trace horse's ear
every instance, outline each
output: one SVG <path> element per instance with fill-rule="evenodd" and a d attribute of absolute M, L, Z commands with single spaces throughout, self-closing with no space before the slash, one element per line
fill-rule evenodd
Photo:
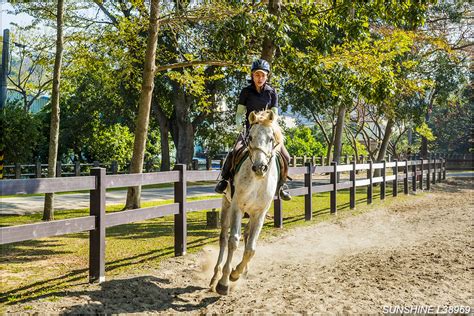
<path fill-rule="evenodd" d="M 252 111 L 249 116 L 249 121 L 250 125 L 252 125 L 256 122 L 257 118 L 257 117 L 254 111 Z"/>
<path fill-rule="evenodd" d="M 275 113 L 273 111 L 269 110 L 268 111 L 268 119 L 270 122 L 274 122 L 273 121 L 275 118 Z"/>

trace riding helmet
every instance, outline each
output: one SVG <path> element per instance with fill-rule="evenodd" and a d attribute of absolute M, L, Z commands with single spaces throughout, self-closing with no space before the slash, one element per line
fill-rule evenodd
<path fill-rule="evenodd" d="M 266 60 L 262 59 L 257 59 L 259 60 L 255 60 L 252 64 L 251 69 L 252 72 L 259 70 L 265 71 L 268 74 L 270 71 L 270 65 Z"/>

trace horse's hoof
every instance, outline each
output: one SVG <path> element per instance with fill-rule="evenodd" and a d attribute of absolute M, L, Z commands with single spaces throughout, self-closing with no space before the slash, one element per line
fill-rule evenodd
<path fill-rule="evenodd" d="M 229 287 L 221 284 L 219 282 L 216 287 L 216 292 L 221 295 L 228 295 L 229 293 Z"/>
<path fill-rule="evenodd" d="M 235 270 L 233 270 L 229 277 L 229 280 L 233 282 L 237 281 L 240 277 L 240 275 L 236 273 L 235 272 Z M 236 274 L 236 276 L 234 276 L 234 272 Z"/>
<path fill-rule="evenodd" d="M 213 280 L 212 279 L 209 285 L 210 287 L 210 291 L 215 292 L 216 290 L 216 288 L 217 282 Z"/>

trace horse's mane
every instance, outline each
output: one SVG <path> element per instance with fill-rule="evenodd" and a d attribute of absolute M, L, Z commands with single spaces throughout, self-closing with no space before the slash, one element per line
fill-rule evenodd
<path fill-rule="evenodd" d="M 284 136 L 281 128 L 278 123 L 278 115 L 274 113 L 270 110 L 264 110 L 255 113 L 256 117 L 254 124 L 263 124 L 261 125 L 272 127 L 272 128 L 274 132 L 275 141 L 279 144 L 283 144 L 284 140 Z M 269 119 L 270 112 L 272 112 L 273 116 L 273 120 Z"/>

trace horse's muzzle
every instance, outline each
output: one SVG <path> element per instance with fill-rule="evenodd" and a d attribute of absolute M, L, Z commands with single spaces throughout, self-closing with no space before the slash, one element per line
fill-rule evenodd
<path fill-rule="evenodd" d="M 259 176 L 261 176 L 268 171 L 268 165 L 260 164 L 262 165 L 254 165 L 252 166 L 252 170 Z"/>

